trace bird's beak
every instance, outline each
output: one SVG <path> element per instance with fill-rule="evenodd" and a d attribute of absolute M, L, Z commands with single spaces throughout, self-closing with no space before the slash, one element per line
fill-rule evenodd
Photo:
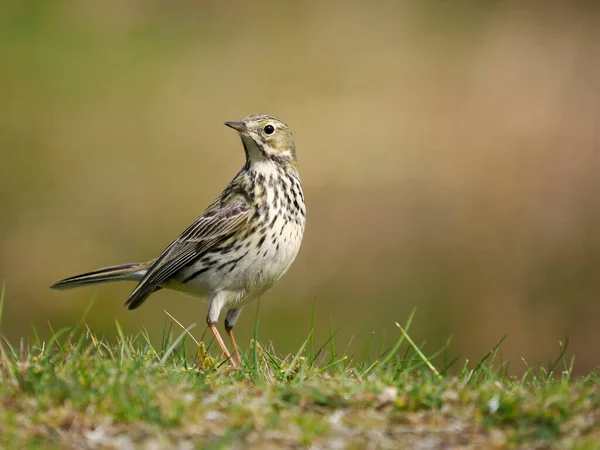
<path fill-rule="evenodd" d="M 249 130 L 248 129 L 244 122 L 225 122 L 224 124 L 229 127 L 238 131 L 239 132 L 246 132 Z"/>

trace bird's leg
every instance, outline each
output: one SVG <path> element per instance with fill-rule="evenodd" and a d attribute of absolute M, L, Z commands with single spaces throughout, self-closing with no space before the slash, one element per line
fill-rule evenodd
<path fill-rule="evenodd" d="M 233 367 L 236 367 L 235 360 L 231 359 L 231 355 L 228 350 L 214 323 L 209 322 L 207 321 L 208 326 L 218 344 L 222 351 L 225 357 Z"/>
<path fill-rule="evenodd" d="M 233 355 L 234 355 L 238 365 L 241 367 L 242 363 L 242 361 L 241 357 L 237 348 L 237 346 L 232 330 L 232 328 L 226 328 L 226 331 L 229 337 L 233 350 Z"/>
<path fill-rule="evenodd" d="M 232 330 L 241 312 L 241 306 L 240 308 L 228 310 L 226 315 L 225 322 L 225 328 L 230 340 L 233 350 L 233 354 L 237 362 L 240 367 L 242 366 L 242 361 L 241 356 L 238 350 L 237 346 Z"/>
<path fill-rule="evenodd" d="M 218 321 L 219 315 L 221 310 L 226 303 L 227 297 L 225 292 L 220 292 L 210 298 L 209 303 L 208 314 L 206 320 L 208 326 L 224 355 L 233 367 L 237 367 L 236 363 L 231 357 L 231 355 L 228 350 L 215 325 Z"/>

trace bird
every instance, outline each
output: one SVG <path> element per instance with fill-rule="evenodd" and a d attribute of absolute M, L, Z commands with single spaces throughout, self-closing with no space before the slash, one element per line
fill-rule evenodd
<path fill-rule="evenodd" d="M 131 310 L 140 307 L 151 294 L 161 289 L 172 289 L 208 301 L 207 325 L 225 357 L 233 367 L 240 367 L 242 362 L 233 333 L 233 329 L 245 304 L 256 299 L 269 290 L 290 268 L 300 249 L 306 225 L 306 206 L 299 174 L 294 138 L 289 127 L 279 119 L 268 115 L 250 115 L 237 122 L 225 122 L 225 125 L 237 131 L 241 139 L 245 153 L 245 164 L 223 191 L 186 230 L 178 236 L 158 257 L 146 262 L 116 265 L 69 277 L 54 283 L 51 289 L 65 289 L 92 284 L 126 280 L 138 282 L 123 306 Z M 216 326 L 222 310 L 226 311 L 224 323 L 233 351 L 229 352 Z"/>

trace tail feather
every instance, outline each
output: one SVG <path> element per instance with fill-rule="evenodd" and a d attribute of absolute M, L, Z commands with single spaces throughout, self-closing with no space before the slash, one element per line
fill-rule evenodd
<path fill-rule="evenodd" d="M 81 274 L 70 277 L 59 281 L 50 286 L 53 289 L 69 289 L 85 285 L 124 280 L 140 281 L 147 271 L 147 263 L 136 263 L 134 264 L 124 264 L 112 266 Z"/>

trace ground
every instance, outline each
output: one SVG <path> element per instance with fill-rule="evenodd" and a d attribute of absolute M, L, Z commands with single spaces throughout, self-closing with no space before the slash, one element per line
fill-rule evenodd
<path fill-rule="evenodd" d="M 79 449 L 138 448 L 299 448 L 366 449 L 519 448 L 600 449 L 600 379 L 595 373 L 576 379 L 571 376 L 572 363 L 565 360 L 563 350 L 551 366 L 528 370 L 521 378 L 507 376 L 494 348 L 471 369 L 466 364 L 453 375 L 434 365 L 437 358 L 424 355 L 406 333 L 410 322 L 398 329 L 399 337 L 395 345 L 367 361 L 336 354 L 334 334 L 319 347 L 310 334 L 295 355 L 280 356 L 254 339 L 243 353 L 244 367 L 233 370 L 226 361 L 220 361 L 215 350 L 208 354 L 203 343 L 193 342 L 187 330 L 166 331 L 161 342 L 153 345 L 146 332 L 128 338 L 116 324 L 121 339 L 112 343 L 99 339 L 81 322 L 75 328 L 56 331 L 46 343 L 39 339 L 32 345 L 13 345 L 5 340 L 0 341 L 0 448 L 75 448 Z"/>

